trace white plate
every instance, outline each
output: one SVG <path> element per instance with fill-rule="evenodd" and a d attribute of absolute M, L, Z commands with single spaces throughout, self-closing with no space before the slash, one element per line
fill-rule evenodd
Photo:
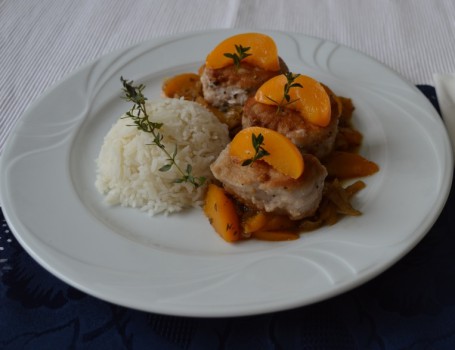
<path fill-rule="evenodd" d="M 11 228 L 22 245 L 40 264 L 67 283 L 104 300 L 142 310 L 167 314 L 194 316 L 227 316 L 256 314 L 301 306 L 339 294 L 372 278 L 390 266 L 406 253 L 424 236 L 438 216 L 446 200 L 452 176 L 452 158 L 449 141 L 442 123 L 431 104 L 415 87 L 384 66 L 368 57 L 338 44 L 298 34 L 267 32 L 277 42 L 279 53 L 293 72 L 312 76 L 331 87 L 337 94 L 353 98 L 356 108 L 353 120 L 365 137 L 361 153 L 381 166 L 380 173 L 366 179 L 367 187 L 357 197 L 354 205 L 364 213 L 361 217 L 343 219 L 340 223 L 303 236 L 298 241 L 277 243 L 250 241 L 239 244 L 227 244 L 217 236 L 200 210 L 193 210 L 177 215 L 152 217 L 133 209 L 106 206 L 95 188 L 95 162 L 105 134 L 129 105 L 121 99 L 120 76 L 147 84 L 146 95 L 158 99 L 163 78 L 182 72 L 196 72 L 208 52 L 223 39 L 240 31 L 236 30 L 220 30 L 154 40 L 102 58 L 73 74 L 46 94 L 26 112 L 11 136 L 1 160 L 2 177 L 1 181 L 2 209 Z"/>

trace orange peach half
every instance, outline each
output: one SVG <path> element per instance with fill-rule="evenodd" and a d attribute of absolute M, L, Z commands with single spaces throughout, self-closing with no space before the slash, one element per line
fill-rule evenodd
<path fill-rule="evenodd" d="M 331 116 L 331 106 L 330 99 L 324 88 L 319 82 L 308 76 L 300 75 L 293 82 L 299 84 L 303 87 L 293 87 L 289 89 L 289 93 L 290 99 L 288 104 L 284 98 L 284 94 L 287 77 L 283 74 L 272 78 L 263 84 L 258 90 L 255 95 L 256 101 L 268 105 L 280 105 L 284 107 L 298 111 L 304 119 L 316 125 L 323 127 L 327 126 L 330 122 Z"/>
<path fill-rule="evenodd" d="M 279 60 L 276 45 L 273 39 L 267 35 L 259 33 L 243 33 L 227 38 L 216 46 L 208 55 L 206 59 L 206 67 L 213 69 L 219 69 L 234 64 L 233 59 L 225 56 L 225 54 L 234 54 L 237 52 L 235 47 L 240 45 L 244 48 L 249 48 L 246 53 L 251 54 L 242 60 L 242 61 L 269 71 L 276 71 L 280 70 Z"/>
<path fill-rule="evenodd" d="M 270 154 L 265 156 L 261 159 L 280 172 L 292 178 L 296 179 L 300 177 L 304 170 L 304 161 L 301 153 L 292 141 L 282 134 L 270 129 L 259 127 L 250 127 L 242 130 L 236 134 L 230 145 L 230 156 L 237 157 L 242 161 L 252 159 L 256 152 L 253 143 L 253 133 L 256 137 L 262 134 L 263 138 L 263 142 L 262 147 Z"/>

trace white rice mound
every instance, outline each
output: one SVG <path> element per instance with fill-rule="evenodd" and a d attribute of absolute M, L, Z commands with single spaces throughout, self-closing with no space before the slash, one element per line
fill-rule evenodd
<path fill-rule="evenodd" d="M 169 162 L 167 156 L 158 146 L 152 144 L 154 139 L 151 134 L 138 129 L 130 118 L 120 118 L 106 135 L 97 160 L 97 176 L 95 185 L 99 192 L 105 195 L 105 200 L 108 204 L 138 208 L 152 215 L 160 213 L 168 214 L 179 211 L 184 208 L 202 205 L 207 184 L 213 177 L 209 167 L 229 142 L 228 128 L 218 120 L 214 114 L 197 103 L 176 99 L 164 99 L 154 102 L 147 101 L 146 107 L 151 121 L 164 124 L 158 131 L 164 136 L 162 142 L 171 155 L 177 145 L 176 162 L 184 172 L 189 163 L 192 167 L 192 174 L 196 177 L 204 176 L 207 180 L 204 185 L 197 188 L 187 182 L 175 183 L 175 179 L 182 177 L 174 165 L 167 173 L 158 170 Z"/>

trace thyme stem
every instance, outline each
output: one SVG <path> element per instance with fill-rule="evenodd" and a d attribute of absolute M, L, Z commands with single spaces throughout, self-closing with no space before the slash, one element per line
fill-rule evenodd
<path fill-rule="evenodd" d="M 264 138 L 262 134 L 260 132 L 258 136 L 256 136 L 253 132 L 252 137 L 252 144 L 255 151 L 255 153 L 253 157 L 245 160 L 242 162 L 242 166 L 252 165 L 255 161 L 260 159 L 271 154 L 262 146 L 264 143 Z"/>
<path fill-rule="evenodd" d="M 298 99 L 291 100 L 290 94 L 289 93 L 291 88 L 299 87 L 302 88 L 302 85 L 299 83 L 294 83 L 294 81 L 301 75 L 299 74 L 294 74 L 291 72 L 287 72 L 289 73 L 285 73 L 285 78 L 286 76 L 287 81 L 284 87 L 284 91 L 283 96 L 280 102 L 276 101 L 268 96 L 265 97 L 277 105 L 277 114 L 281 112 L 284 107 L 297 101 Z"/>
<path fill-rule="evenodd" d="M 235 45 L 236 52 L 232 53 L 225 53 L 224 56 L 233 59 L 234 64 L 237 69 L 239 68 L 241 60 L 252 55 L 247 53 L 250 49 L 250 47 L 244 47 L 241 45 Z"/>
<path fill-rule="evenodd" d="M 176 144 L 172 154 L 168 151 L 162 141 L 164 137 L 158 130 L 163 126 L 163 123 L 152 122 L 149 117 L 146 107 L 147 98 L 141 93 L 146 86 L 142 84 L 135 86 L 133 81 L 128 81 L 121 77 L 121 81 L 123 85 L 124 99 L 133 103 L 132 107 L 126 114 L 127 117 L 132 119 L 135 125 L 138 128 L 143 131 L 152 134 L 153 138 L 152 144 L 160 148 L 166 154 L 168 163 L 161 167 L 159 170 L 163 172 L 168 171 L 174 166 L 180 174 L 182 176 L 174 181 L 176 183 L 189 182 L 196 188 L 197 188 L 203 185 L 206 179 L 205 177 L 195 177 L 192 173 L 192 167 L 189 163 L 184 171 L 176 161 L 177 152 L 178 150 Z"/>

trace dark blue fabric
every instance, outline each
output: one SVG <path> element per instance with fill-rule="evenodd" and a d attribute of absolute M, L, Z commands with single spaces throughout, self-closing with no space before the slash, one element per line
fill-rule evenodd
<path fill-rule="evenodd" d="M 312 305 L 282 312 L 242 318 L 214 319 L 173 317 L 142 312 L 114 305 L 87 295 L 65 284 L 40 267 L 16 242 L 0 210 L 0 349 L 237 349 L 455 349 L 455 201 L 455 196 L 453 188 L 443 212 L 427 236 L 406 256 L 386 272 L 366 284 L 337 297 Z M 418 86 L 438 110 L 434 88 L 430 86 Z"/>

